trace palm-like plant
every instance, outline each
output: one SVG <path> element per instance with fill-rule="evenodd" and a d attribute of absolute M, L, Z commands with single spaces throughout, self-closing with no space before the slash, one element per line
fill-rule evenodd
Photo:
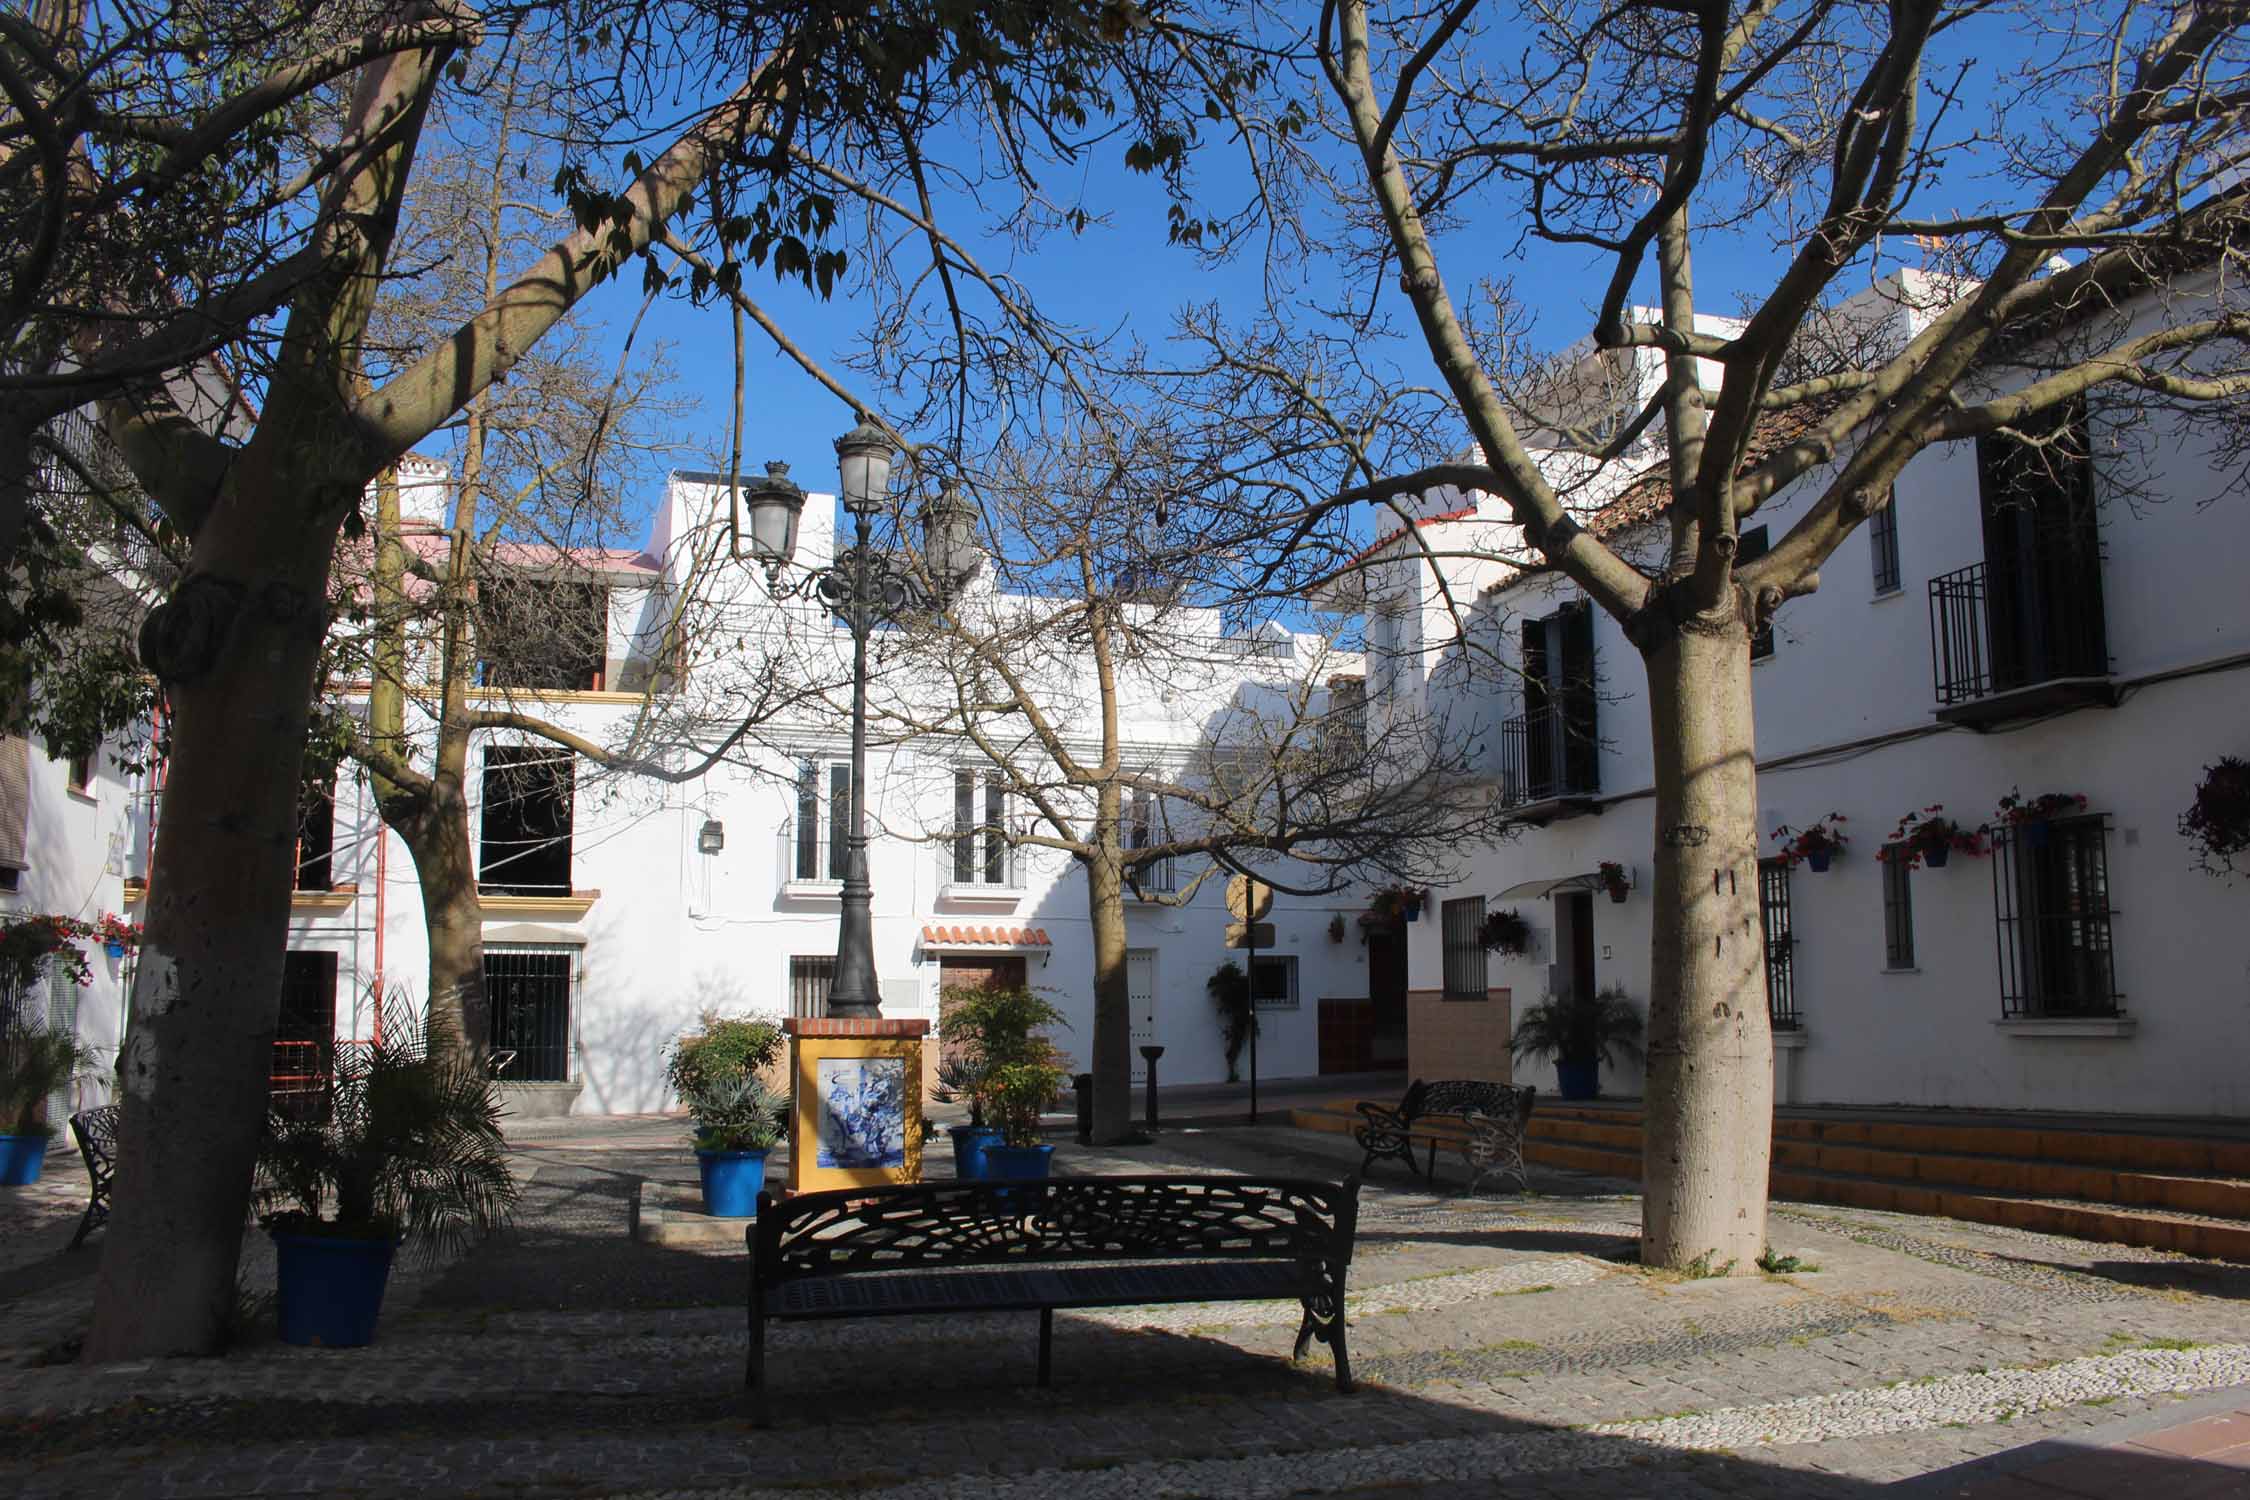
<path fill-rule="evenodd" d="M 0 1025 L 0 1135 L 27 1136 L 56 1134 L 55 1127 L 41 1116 L 46 1099 L 95 1066 L 98 1058 L 70 1033 L 34 1026 Z"/>
<path fill-rule="evenodd" d="M 1525 1011 L 1518 1021 L 1510 1044 L 1516 1058 L 1553 1058 L 1561 1064 L 1580 1066 L 1597 1062 L 1614 1066 L 1612 1051 L 1637 1058 L 1644 1020 L 1627 993 L 1614 984 L 1591 995 L 1568 994 L 1561 998 L 1547 997 Z"/>
<path fill-rule="evenodd" d="M 270 1229 L 357 1239 L 405 1239 L 425 1262 L 462 1249 L 509 1222 L 519 1197 L 500 1130 L 501 1107 L 488 1077 L 461 1049 L 433 1044 L 429 1024 L 402 992 L 385 999 L 382 1040 L 329 1049 L 330 1091 L 311 1119 L 274 1115 L 260 1158 L 262 1220 Z"/>

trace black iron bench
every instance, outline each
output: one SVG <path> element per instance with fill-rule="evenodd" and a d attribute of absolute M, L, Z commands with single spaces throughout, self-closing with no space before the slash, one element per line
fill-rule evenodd
<path fill-rule="evenodd" d="M 111 1188 L 115 1165 L 116 1135 L 120 1106 L 106 1105 L 72 1114 L 69 1123 L 89 1176 L 90 1196 L 69 1249 L 79 1249 L 90 1233 L 104 1224 L 109 1214 Z"/>
<path fill-rule="evenodd" d="M 1433 1083 L 1415 1080 L 1395 1110 L 1364 1100 L 1356 1106 L 1364 1121 L 1353 1134 L 1363 1149 L 1362 1175 L 1378 1160 L 1395 1158 L 1432 1183 L 1440 1146 L 1455 1142 L 1474 1171 L 1469 1185 L 1472 1191 L 1484 1177 L 1498 1171 L 1512 1176 L 1528 1191 L 1528 1176 L 1523 1154 L 1524 1139 L 1536 1097 L 1536 1088 L 1472 1080 L 1445 1080 Z M 1437 1119 L 1460 1119 L 1462 1131 L 1434 1131 L 1425 1122 Z M 1418 1171 L 1414 1151 L 1416 1144 L 1427 1144 L 1426 1162 Z"/>
<path fill-rule="evenodd" d="M 990 1183 L 945 1183 L 828 1191 L 783 1200 L 761 1194 L 758 1217 L 746 1234 L 752 1254 L 747 1375 L 757 1423 L 767 1419 L 764 1337 L 766 1321 L 950 1312 L 1040 1311 L 1038 1384 L 1050 1384 L 1053 1310 L 1184 1302 L 1297 1299 L 1304 1309 L 1293 1357 L 1302 1357 L 1316 1337 L 1332 1349 L 1338 1390 L 1352 1391 L 1344 1313 L 1345 1281 L 1354 1243 L 1358 1184 L 1263 1178 L 1129 1176 Z"/>

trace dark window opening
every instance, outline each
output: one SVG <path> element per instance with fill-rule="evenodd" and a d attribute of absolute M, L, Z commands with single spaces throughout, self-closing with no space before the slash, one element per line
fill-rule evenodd
<path fill-rule="evenodd" d="M 568 754 L 545 747 L 491 746 L 485 752 L 479 879 L 482 892 L 505 895 L 568 895 L 572 889 L 572 852 L 574 763 Z"/>
<path fill-rule="evenodd" d="M 489 1041 L 493 1077 L 507 1081 L 565 1082 L 569 1080 L 571 1010 L 577 985 L 578 955 L 573 951 L 531 950 L 488 945 L 482 961 L 490 1022 Z"/>
<path fill-rule="evenodd" d="M 1802 1023 L 1793 984 L 1793 932 L 1791 922 L 1789 865 L 1781 859 L 1759 861 L 1759 897 L 1770 1024 L 1777 1030 L 1798 1030 Z"/>
<path fill-rule="evenodd" d="M 1487 998 L 1487 956 L 1482 934 L 1485 912 L 1484 897 L 1478 896 L 1445 901 L 1441 906 L 1444 998 L 1462 1000 L 1482 1000 Z"/>
<path fill-rule="evenodd" d="M 335 1039 L 338 956 L 333 952 L 289 951 L 285 958 L 269 1085 L 276 1107 L 288 1112 L 314 1108 L 324 1099 L 329 1085 Z"/>
<path fill-rule="evenodd" d="M 1545 618 L 1523 621 L 1520 659 L 1525 713 L 1502 724 L 1503 788 L 1510 805 L 1542 802 L 1563 797 L 1591 796 L 1599 791 L 1599 751 L 1593 616 L 1591 607 L 1581 600 Z"/>
<path fill-rule="evenodd" d="M 1324 731 L 1331 754 L 1341 760 L 1353 763 L 1364 756 L 1366 748 L 1366 682 L 1364 676 L 1338 676 L 1331 679 L 1329 715 Z"/>
<path fill-rule="evenodd" d="M 484 687 L 538 691 L 589 691 L 604 688 L 608 641 L 609 590 L 605 584 L 581 580 L 502 575 L 486 577 L 478 586 L 478 682 Z"/>
<path fill-rule="evenodd" d="M 1252 974 L 1254 1006 L 1259 1009 L 1295 1009 L 1299 1004 L 1296 981 L 1296 958 L 1292 955 L 1259 955 Z"/>
<path fill-rule="evenodd" d="M 1870 516 L 1868 526 L 1874 591 L 1878 594 L 1894 592 L 1901 588 L 1901 578 L 1895 488 L 1883 505 Z"/>
<path fill-rule="evenodd" d="M 818 766 L 810 759 L 798 761 L 797 800 L 795 815 L 791 877 L 802 882 L 820 879 L 820 839 Z"/>
<path fill-rule="evenodd" d="M 827 1004 L 834 980 L 835 957 L 829 956 L 793 956 L 790 961 L 790 1016 L 797 1018 L 821 1018 L 827 1014 Z"/>
<path fill-rule="evenodd" d="M 1886 845 L 1880 867 L 1882 872 L 1886 967 L 1895 970 L 1911 969 L 1915 963 L 1911 885 L 1911 846 L 1903 844 Z"/>
<path fill-rule="evenodd" d="M 1165 841 L 1157 794 L 1136 786 L 1129 792 L 1126 816 L 1126 840 L 1129 851 L 1149 849 Z M 1169 893 L 1176 889 L 1174 858 L 1165 857 L 1141 864 L 1133 874 L 1134 883 L 1144 892 Z"/>
<path fill-rule="evenodd" d="M 851 810 L 852 790 L 850 764 L 834 763 L 828 767 L 828 815 L 829 855 L 827 866 L 829 879 L 839 881 L 847 879 L 852 829 Z"/>
<path fill-rule="evenodd" d="M 1769 550 L 1769 530 L 1763 525 L 1740 532 L 1735 564 L 1738 568 L 1764 556 Z M 1772 619 L 1768 616 L 1752 634 L 1750 653 L 1752 661 L 1769 658 L 1774 655 L 1776 643 Z"/>
<path fill-rule="evenodd" d="M 951 879 L 956 884 L 1007 885 L 1009 853 L 1005 837 L 1006 799 L 1004 786 L 996 774 L 987 774 L 980 778 L 974 770 L 963 769 L 955 771 Z M 982 792 L 981 817 L 979 806 L 980 781 Z"/>
<path fill-rule="evenodd" d="M 300 785 L 297 823 L 294 890 L 324 893 L 333 889 L 335 814 L 335 790 L 332 778 L 323 782 L 308 782 Z"/>
<path fill-rule="evenodd" d="M 64 761 L 66 768 L 66 788 L 72 792 L 86 793 L 92 784 L 95 762 L 94 751 L 64 756 L 52 741 L 48 741 L 48 759 Z"/>
<path fill-rule="evenodd" d="M 2108 1017 L 2122 1013 L 2116 987 L 2106 860 L 2106 819 L 2096 816 L 2012 825 L 1995 833 L 1993 863 L 2004 1015 L 2010 1017 Z"/>

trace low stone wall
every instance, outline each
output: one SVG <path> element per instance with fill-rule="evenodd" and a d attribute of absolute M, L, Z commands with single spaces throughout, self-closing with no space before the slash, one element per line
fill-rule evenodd
<path fill-rule="evenodd" d="M 1509 988 L 1489 988 L 1483 1000 L 1446 1000 L 1440 990 L 1408 990 L 1408 1069 L 1410 1076 L 1428 1080 L 1457 1079 L 1505 1083 L 1513 1082 L 1509 1041 L 1512 1034 L 1512 1000 Z"/>

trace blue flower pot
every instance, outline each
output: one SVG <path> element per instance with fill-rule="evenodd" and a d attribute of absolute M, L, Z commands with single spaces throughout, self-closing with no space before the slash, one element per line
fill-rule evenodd
<path fill-rule="evenodd" d="M 1002 1132 L 992 1127 L 957 1125 L 949 1128 L 958 1180 L 980 1180 L 988 1175 L 986 1152 L 1003 1141 Z"/>
<path fill-rule="evenodd" d="M 1027 1147 L 1013 1147 L 995 1142 L 984 1147 L 984 1176 L 993 1179 L 1032 1179 L 1043 1180 L 1049 1177 L 1054 1146 L 1045 1144 Z"/>
<path fill-rule="evenodd" d="M 1947 865 L 1951 850 L 1950 843 L 1935 843 L 1924 846 L 1922 853 L 1925 865 L 1931 868 L 1943 868 Z"/>
<path fill-rule="evenodd" d="M 1559 1098 L 1567 1101 L 1588 1100 L 1598 1097 L 1599 1089 L 1599 1062 L 1577 1063 L 1557 1061 L 1556 1067 Z"/>
<path fill-rule="evenodd" d="M 1806 853 L 1806 862 L 1813 873 L 1825 873 L 1829 870 L 1833 851 L 1826 849 L 1819 849 Z"/>
<path fill-rule="evenodd" d="M 767 1152 L 763 1150 L 717 1151 L 697 1149 L 706 1214 L 716 1217 L 750 1218 L 755 1216 L 758 1197 L 764 1186 Z"/>
<path fill-rule="evenodd" d="M 41 1176 L 49 1139 L 45 1134 L 36 1133 L 25 1135 L 0 1135 L 0 1186 L 20 1186 L 36 1183 Z"/>
<path fill-rule="evenodd" d="M 390 1239 L 354 1239 L 276 1231 L 272 1235 L 277 1250 L 277 1313 L 280 1339 L 299 1346 L 360 1347 L 372 1342 L 397 1241 Z"/>
<path fill-rule="evenodd" d="M 121 942 L 108 942 L 104 944 L 106 955 L 113 960 L 122 960 L 126 952 L 126 945 Z"/>

